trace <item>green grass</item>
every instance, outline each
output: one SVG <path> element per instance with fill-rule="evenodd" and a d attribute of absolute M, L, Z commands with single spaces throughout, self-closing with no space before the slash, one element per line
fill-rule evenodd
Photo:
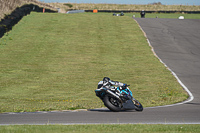
<path fill-rule="evenodd" d="M 137 124 L 139 125 L 133 125 L 128 124 L 124 125 L 25 125 L 5 126 L 0 126 L 1 127 L 0 130 L 1 133 L 11 133 L 9 132 L 16 133 L 54 133 L 67 132 L 80 133 L 78 132 L 87 133 L 103 133 L 101 132 L 110 133 L 131 133 L 135 132 L 140 133 L 156 133 L 154 132 L 163 133 L 199 133 L 200 131 L 200 126 L 198 125 L 143 125 Z"/>
<path fill-rule="evenodd" d="M 0 112 L 12 112 L 62 110 L 82 108 L 87 108 L 85 109 L 104 107 L 103 103 L 95 95 L 94 91 L 97 87 L 97 83 L 105 76 L 107 76 L 114 80 L 129 84 L 135 98 L 139 100 L 145 107 L 170 104 L 182 101 L 186 99 L 187 95 L 169 71 L 159 61 L 153 54 L 142 32 L 135 21 L 130 16 L 118 17 L 113 17 L 112 14 L 104 13 L 94 14 L 90 13 L 76 14 L 65 14 L 31 13 L 31 15 L 24 17 L 10 32 L 0 39 Z"/>

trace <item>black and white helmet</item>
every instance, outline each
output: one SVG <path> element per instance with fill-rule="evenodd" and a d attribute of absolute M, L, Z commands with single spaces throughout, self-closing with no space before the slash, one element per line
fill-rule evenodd
<path fill-rule="evenodd" d="M 108 77 L 104 77 L 103 79 L 103 83 L 108 83 L 110 80 L 110 78 Z"/>

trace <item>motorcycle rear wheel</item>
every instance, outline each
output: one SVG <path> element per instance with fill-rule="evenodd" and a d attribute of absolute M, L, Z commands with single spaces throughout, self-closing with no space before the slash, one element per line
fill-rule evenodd
<path fill-rule="evenodd" d="M 103 100 L 105 106 L 112 111 L 117 112 L 121 111 L 121 105 L 120 107 L 121 103 L 117 98 L 116 98 L 110 95 L 106 95 Z"/>

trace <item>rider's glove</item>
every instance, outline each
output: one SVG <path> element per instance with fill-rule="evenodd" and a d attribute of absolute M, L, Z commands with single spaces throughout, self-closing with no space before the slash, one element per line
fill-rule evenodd
<path fill-rule="evenodd" d="M 126 89 L 127 88 L 127 84 L 124 84 L 122 87 L 122 89 Z"/>

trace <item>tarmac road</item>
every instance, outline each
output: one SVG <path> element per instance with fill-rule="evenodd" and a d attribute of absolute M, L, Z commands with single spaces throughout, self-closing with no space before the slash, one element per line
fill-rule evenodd
<path fill-rule="evenodd" d="M 75 111 L 53 112 L 46 112 L 24 113 L 8 113 L 0 114 L 0 125 L 17 124 L 98 124 L 102 123 L 107 124 L 116 124 L 120 123 L 123 124 L 128 123 L 135 124 L 139 123 L 148 124 L 200 124 L 200 57 L 200 20 L 187 20 L 151 18 L 134 18 L 140 25 L 146 34 L 150 42 L 159 58 L 175 73 L 185 86 L 189 89 L 192 94 L 190 97 L 189 101 L 180 104 L 168 106 L 161 107 L 145 108 L 143 112 L 130 111 L 122 112 L 111 112 L 106 109 L 96 109 L 88 111 Z"/>

